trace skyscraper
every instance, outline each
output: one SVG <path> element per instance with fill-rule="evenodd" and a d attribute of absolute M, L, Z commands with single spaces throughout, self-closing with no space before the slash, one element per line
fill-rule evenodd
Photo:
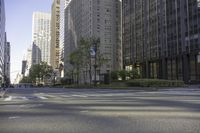
<path fill-rule="evenodd" d="M 41 61 L 46 62 L 49 64 L 50 64 L 50 43 L 51 39 L 50 35 L 50 31 L 51 15 L 48 13 L 38 12 L 34 12 L 33 14 L 32 31 L 32 37 L 33 45 L 35 45 L 33 51 L 35 52 L 32 58 L 32 64 L 37 64 L 41 62 Z"/>
<path fill-rule="evenodd" d="M 59 61 L 61 66 L 60 67 L 60 73 L 61 77 L 64 77 L 64 70 L 62 66 L 64 65 L 64 33 L 65 25 L 64 21 L 65 15 L 65 10 L 66 8 L 69 4 L 71 0 L 60 0 L 60 58 L 59 56 L 60 61 Z"/>
<path fill-rule="evenodd" d="M 198 0 L 122 0 L 123 22 L 123 60 L 124 68 L 129 70 L 134 68 L 138 69 L 144 78 L 150 78 L 173 79 L 183 80 L 186 82 L 200 82 L 200 60 L 198 60 L 200 53 L 200 12 Z"/>
<path fill-rule="evenodd" d="M 51 66 L 55 69 L 57 68 L 58 70 L 59 66 L 59 62 L 60 48 L 60 0 L 54 0 L 52 6 L 51 27 L 51 45 L 50 62 Z"/>
<path fill-rule="evenodd" d="M 84 38 L 93 38 L 91 37 L 99 38 L 100 42 L 100 52 L 104 57 L 107 61 L 101 68 L 101 74 L 110 72 L 111 71 L 120 69 L 122 60 L 121 57 L 122 53 L 121 52 L 121 4 L 119 0 L 80 0 L 72 0 L 68 5 L 65 10 L 65 57 L 65 63 L 64 61 L 65 69 L 65 75 L 70 69 L 69 56 L 71 52 L 77 48 L 79 40 L 83 37 Z"/>
<path fill-rule="evenodd" d="M 4 76 L 3 72 L 4 64 L 4 54 L 5 40 L 6 40 L 5 37 L 5 13 L 4 0 L 0 0 L 0 82 L 3 82 L 3 78 Z"/>
<path fill-rule="evenodd" d="M 11 84 L 10 83 L 10 42 L 7 42 L 6 34 L 5 33 L 5 38 L 4 53 L 4 83 L 7 85 Z"/>
<path fill-rule="evenodd" d="M 25 73 L 25 76 L 28 76 L 29 75 L 29 71 L 31 67 L 32 61 L 32 48 L 28 48 L 25 56 L 25 60 L 27 61 L 27 65 Z"/>

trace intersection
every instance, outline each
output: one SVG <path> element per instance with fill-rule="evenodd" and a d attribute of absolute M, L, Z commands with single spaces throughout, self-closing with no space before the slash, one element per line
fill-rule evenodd
<path fill-rule="evenodd" d="M 17 88 L 9 89 L 6 97 L 0 99 L 0 132 L 5 133 L 85 133 L 160 133 L 200 133 L 200 90 L 198 87 L 194 88 L 186 88 L 168 89 L 156 91 L 122 90 L 100 89 L 76 89 L 54 88 Z"/>

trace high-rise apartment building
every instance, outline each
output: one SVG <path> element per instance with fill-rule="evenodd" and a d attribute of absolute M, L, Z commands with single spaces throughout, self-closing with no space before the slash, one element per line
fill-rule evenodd
<path fill-rule="evenodd" d="M 60 58 L 59 56 L 60 62 L 60 76 L 63 77 L 64 77 L 64 70 L 62 66 L 64 65 L 64 33 L 65 25 L 64 21 L 65 15 L 65 9 L 69 4 L 71 0 L 60 0 Z"/>
<path fill-rule="evenodd" d="M 123 60 L 124 68 L 129 70 L 134 68 L 138 69 L 144 78 L 150 78 L 173 79 L 183 80 L 186 82 L 200 82 L 200 13 L 199 0 L 122 0 L 122 12 L 123 20 L 122 24 L 123 28 L 122 32 L 123 36 Z"/>
<path fill-rule="evenodd" d="M 121 55 L 122 57 L 121 48 L 121 4 L 120 0 L 72 0 L 68 5 L 65 10 L 65 41 L 64 39 L 65 47 L 64 53 L 65 55 L 64 65 L 65 69 L 65 74 L 70 71 L 69 55 L 77 48 L 79 40 L 83 37 L 84 38 L 93 38 L 91 37 L 99 38 L 100 42 L 100 52 L 107 61 L 101 68 L 101 74 L 109 72 L 115 70 L 121 69 L 121 61 L 122 63 Z"/>
<path fill-rule="evenodd" d="M 51 15 L 48 13 L 38 12 L 34 12 L 33 14 L 32 31 L 32 39 L 34 45 L 36 45 L 32 47 L 34 47 L 34 55 L 32 55 L 32 64 L 39 64 L 41 61 L 46 62 L 49 64 L 50 64 L 50 42 L 51 40 L 50 31 Z"/>
<path fill-rule="evenodd" d="M 4 54 L 5 40 L 6 40 L 5 37 L 5 9 L 4 0 L 0 0 L 0 83 L 3 82 L 4 72 L 3 74 L 4 64 Z"/>
<path fill-rule="evenodd" d="M 57 69 L 59 68 L 59 64 L 60 50 L 60 0 L 54 0 L 52 5 L 51 22 L 51 45 L 50 62 L 51 66 L 55 69 L 57 68 Z"/>

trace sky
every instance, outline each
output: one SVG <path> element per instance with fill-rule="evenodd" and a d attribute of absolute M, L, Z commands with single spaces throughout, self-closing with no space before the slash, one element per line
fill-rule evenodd
<path fill-rule="evenodd" d="M 11 81 L 13 81 L 16 77 L 17 73 L 21 72 L 22 61 L 25 56 L 27 49 L 31 46 L 32 42 L 32 16 L 33 12 L 38 11 L 51 13 L 51 8 L 52 0 L 5 0 L 6 23 L 7 41 L 10 42 L 11 46 Z"/>

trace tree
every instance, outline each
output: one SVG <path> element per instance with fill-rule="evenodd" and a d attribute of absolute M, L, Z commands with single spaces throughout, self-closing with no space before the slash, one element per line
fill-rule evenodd
<path fill-rule="evenodd" d="M 113 81 L 117 81 L 118 80 L 118 76 L 119 72 L 117 71 L 112 71 L 111 74 L 111 78 Z"/>
<path fill-rule="evenodd" d="M 77 80 L 76 80 L 78 84 L 79 82 L 79 80 L 80 68 L 83 62 L 82 51 L 80 49 L 76 49 L 75 51 L 70 54 L 70 63 L 73 67 L 73 71 L 72 69 L 74 75 L 74 70 L 75 72 L 75 74 L 77 78 Z M 71 76 L 73 77 L 73 75 Z"/>
<path fill-rule="evenodd" d="M 85 83 L 86 81 L 86 79 L 89 72 L 89 76 L 90 84 L 91 84 L 92 79 L 92 75 L 91 71 L 92 67 L 91 58 L 91 50 L 92 46 L 91 39 L 92 41 L 91 37 L 90 39 L 81 38 L 79 44 L 79 49 L 81 50 L 83 63 L 82 66 L 82 70 L 86 72 L 83 72 L 84 80 Z"/>
<path fill-rule="evenodd" d="M 126 70 L 123 70 L 119 71 L 119 76 L 120 76 L 122 80 L 126 80 L 127 75 L 128 77 L 128 72 Z"/>
<path fill-rule="evenodd" d="M 24 76 L 20 82 L 21 83 L 31 83 L 31 80 L 29 76 L 25 76 L 25 78 Z"/>
<path fill-rule="evenodd" d="M 44 82 L 45 77 L 46 78 L 50 78 L 52 74 L 53 70 L 54 69 L 45 62 L 42 62 L 39 64 L 32 65 L 29 71 L 29 76 L 30 80 L 34 83 L 36 83 L 36 80 L 39 79 L 39 83 Z"/>
<path fill-rule="evenodd" d="M 77 83 L 79 82 L 80 74 L 81 72 L 83 75 L 85 83 L 86 82 L 85 80 L 88 76 L 88 72 L 89 74 L 90 83 L 91 85 L 92 77 L 92 60 L 93 58 L 95 62 L 93 66 L 95 71 L 95 82 L 96 80 L 96 70 L 99 69 L 99 73 L 101 67 L 106 61 L 103 56 L 103 55 L 100 50 L 100 40 L 96 38 L 88 38 L 90 39 L 81 38 L 79 42 L 78 47 L 70 54 L 69 59 L 70 64 L 72 65 L 71 75 L 74 79 L 74 75 L 75 77 L 76 75 Z"/>

